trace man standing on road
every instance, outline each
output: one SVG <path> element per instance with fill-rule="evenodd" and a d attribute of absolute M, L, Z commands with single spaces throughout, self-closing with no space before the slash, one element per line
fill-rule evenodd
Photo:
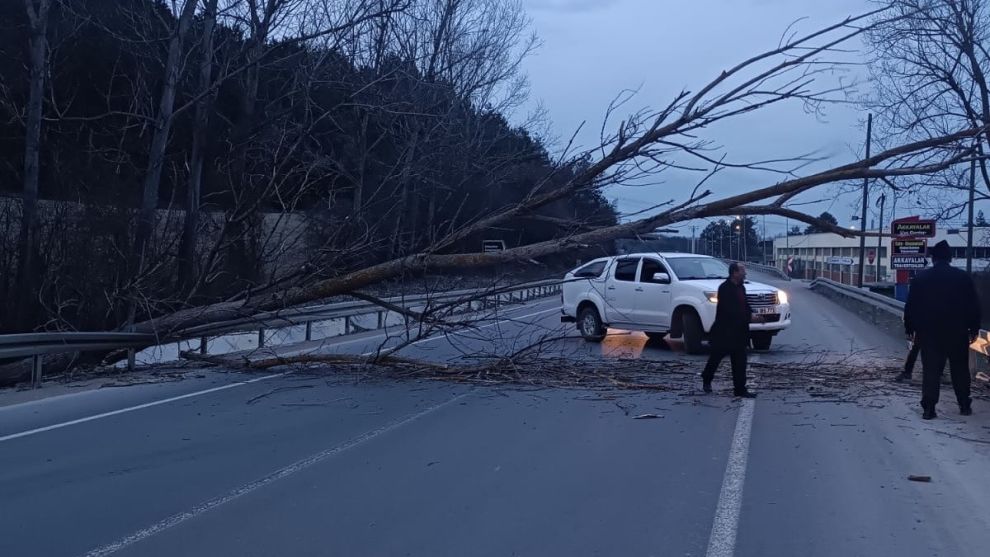
<path fill-rule="evenodd" d="M 940 380 L 948 359 L 952 382 L 961 414 L 965 416 L 971 415 L 969 357 L 968 350 L 978 333 L 981 320 L 979 303 L 972 278 L 964 271 L 951 266 L 951 249 L 944 239 L 935 245 L 931 253 L 933 267 L 922 271 L 912 280 L 904 312 L 905 330 L 909 338 L 914 339 L 916 334 L 921 344 L 921 355 L 923 370 L 922 396 L 923 420 L 936 418 L 935 408 L 940 396 Z"/>
<path fill-rule="evenodd" d="M 708 393 L 712 392 L 711 384 L 718 366 L 726 355 L 730 357 L 735 396 L 754 399 L 756 395 L 748 391 L 746 386 L 747 346 L 749 342 L 749 324 L 754 321 L 762 323 L 762 316 L 755 316 L 747 301 L 745 287 L 746 269 L 744 264 L 735 261 L 729 265 L 729 278 L 720 285 L 717 294 L 717 304 L 715 321 L 711 329 L 710 340 L 711 353 L 702 375 L 704 392 Z"/>

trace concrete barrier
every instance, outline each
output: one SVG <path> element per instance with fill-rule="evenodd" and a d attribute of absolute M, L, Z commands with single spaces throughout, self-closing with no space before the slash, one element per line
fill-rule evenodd
<path fill-rule="evenodd" d="M 810 289 L 832 300 L 897 338 L 904 338 L 903 313 L 904 303 L 894 299 L 872 292 L 865 288 L 859 288 L 822 278 L 811 280 Z M 990 374 L 990 332 L 982 329 L 978 338 L 970 347 L 970 373 L 981 384 L 987 384 L 981 378 Z"/>

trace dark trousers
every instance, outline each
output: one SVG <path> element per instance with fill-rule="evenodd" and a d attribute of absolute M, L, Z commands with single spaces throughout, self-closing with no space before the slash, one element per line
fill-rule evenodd
<path fill-rule="evenodd" d="M 922 396 L 921 405 L 926 408 L 933 407 L 938 403 L 940 395 L 940 383 L 947 359 L 949 364 L 952 383 L 958 403 L 962 406 L 968 405 L 970 401 L 971 378 L 969 368 L 969 343 L 964 334 L 962 337 L 942 339 L 923 338 L 921 354 L 923 369 Z"/>
<path fill-rule="evenodd" d="M 912 375 L 915 364 L 921 349 L 921 344 L 919 340 L 916 340 L 912 345 L 905 362 L 903 373 L 907 376 Z"/>
<path fill-rule="evenodd" d="M 702 377 L 705 382 L 711 382 L 722 360 L 728 355 L 731 361 L 734 390 L 738 393 L 746 390 L 747 378 L 746 374 L 747 360 L 747 355 L 745 347 L 731 348 L 725 348 L 712 346 L 710 355 L 702 374 Z"/>

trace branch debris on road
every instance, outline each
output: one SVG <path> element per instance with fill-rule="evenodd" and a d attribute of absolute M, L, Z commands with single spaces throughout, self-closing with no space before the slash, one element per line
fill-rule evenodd
<path fill-rule="evenodd" d="M 295 385 L 293 386 L 284 386 L 275 388 L 265 393 L 258 395 L 247 400 L 245 404 L 251 405 L 267 397 L 278 393 L 295 390 L 312 388 L 314 385 Z"/>

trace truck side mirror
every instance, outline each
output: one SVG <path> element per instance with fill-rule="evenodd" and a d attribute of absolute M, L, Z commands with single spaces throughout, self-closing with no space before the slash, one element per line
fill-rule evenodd
<path fill-rule="evenodd" d="M 670 275 L 666 273 L 659 272 L 653 275 L 653 282 L 658 283 L 664 284 L 668 284 L 671 282 Z"/>

